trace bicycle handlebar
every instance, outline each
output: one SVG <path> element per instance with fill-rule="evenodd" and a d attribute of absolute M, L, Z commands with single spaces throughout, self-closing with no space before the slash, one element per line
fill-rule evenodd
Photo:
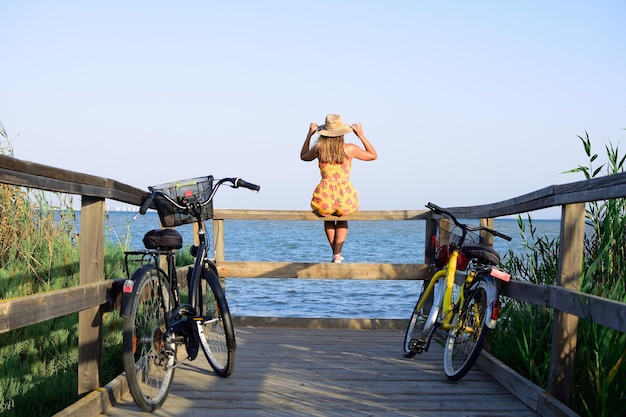
<path fill-rule="evenodd" d="M 233 188 L 243 187 L 257 192 L 260 190 L 260 186 L 248 182 L 240 178 L 235 178 L 233 182 Z"/>
<path fill-rule="evenodd" d="M 442 214 L 449 218 L 459 227 L 467 231 L 485 231 L 493 235 L 504 239 L 511 242 L 512 238 L 511 237 L 502 233 L 486 227 L 482 226 L 470 226 L 460 223 L 454 215 L 448 211 L 442 208 L 431 202 L 430 202 L 425 206 L 436 214 Z"/>
<path fill-rule="evenodd" d="M 238 177 L 229 178 L 223 178 L 216 181 L 212 190 L 209 196 L 205 201 L 199 202 L 199 206 L 204 206 L 211 202 L 219 187 L 224 183 L 229 182 L 232 188 L 236 188 L 243 187 L 257 192 L 260 190 L 260 186 L 246 181 Z M 157 196 L 161 196 L 171 204 L 176 207 L 182 210 L 185 210 L 189 207 L 180 204 L 164 192 L 149 187 L 150 192 L 144 199 L 140 207 L 139 212 L 142 215 L 146 213 L 148 209 L 152 207 L 153 200 Z"/>
<path fill-rule="evenodd" d="M 151 191 L 144 199 L 141 206 L 140 205 L 139 213 L 143 215 L 145 214 L 152 204 L 152 202 L 154 198 L 154 195 Z"/>

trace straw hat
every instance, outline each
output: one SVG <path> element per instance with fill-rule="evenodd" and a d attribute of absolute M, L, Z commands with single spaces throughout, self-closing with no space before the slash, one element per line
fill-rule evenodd
<path fill-rule="evenodd" d="M 322 136 L 331 137 L 337 137 L 353 131 L 352 127 L 344 123 L 340 115 L 334 114 L 327 115 L 325 120 L 325 124 L 319 127 L 317 133 Z"/>

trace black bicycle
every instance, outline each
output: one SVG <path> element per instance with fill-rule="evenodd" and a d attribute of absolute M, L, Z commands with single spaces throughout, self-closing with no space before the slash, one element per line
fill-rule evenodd
<path fill-rule="evenodd" d="M 209 245 L 206 238 L 204 221 L 213 218 L 213 198 L 220 186 L 227 183 L 233 188 L 242 187 L 257 191 L 261 188 L 238 178 L 225 178 L 217 180 L 209 176 L 149 187 L 150 192 L 141 204 L 140 213 L 144 215 L 149 208 L 157 209 L 163 227 L 174 227 L 195 222 L 198 242 L 189 249 L 195 260 L 194 265 L 187 272 L 187 287 L 180 292 L 175 262 L 175 250 L 182 248 L 182 236 L 174 229 L 160 229 L 147 232 L 143 240 L 146 250 L 126 252 L 126 265 L 127 275 L 123 288 L 121 314 L 124 319 L 123 344 L 123 362 L 130 391 L 137 405 L 145 411 L 151 412 L 163 405 L 170 391 L 176 366 L 184 360 L 195 360 L 201 347 L 214 372 L 221 377 L 228 377 L 234 371 L 236 344 L 234 329 L 224 291 L 220 283 L 215 263 L 208 257 Z"/>

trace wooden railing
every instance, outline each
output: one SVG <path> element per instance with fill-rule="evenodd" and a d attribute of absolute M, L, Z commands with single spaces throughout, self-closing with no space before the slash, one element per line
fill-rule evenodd
<path fill-rule="evenodd" d="M 99 388 L 102 354 L 101 315 L 115 307 L 119 293 L 120 280 L 104 280 L 104 238 L 105 198 L 139 206 L 147 192 L 112 180 L 0 156 L 0 183 L 27 187 L 81 196 L 80 284 L 75 287 L 19 298 L 0 300 L 0 332 L 8 331 L 79 311 L 79 376 L 78 395 L 82 396 Z M 562 206 L 558 286 L 542 286 L 513 280 L 505 287 L 503 295 L 534 304 L 555 309 L 556 317 L 553 332 L 552 359 L 548 391 L 565 404 L 570 404 L 573 376 L 573 356 L 575 351 L 577 323 L 579 317 L 626 333 L 626 304 L 577 292 L 578 281 L 581 276 L 585 214 L 584 202 L 626 197 L 626 173 L 612 176 L 545 188 L 513 199 L 481 206 L 447 208 L 459 218 L 478 219 L 487 226 L 493 225 L 494 218 L 557 206 Z M 261 262 L 229 262 L 224 259 L 224 221 L 234 219 L 323 221 L 309 211 L 224 210 L 215 209 L 213 232 L 216 263 L 223 277 L 320 278 L 343 279 L 423 279 L 428 277 L 426 263 L 393 265 L 388 264 Z M 361 211 L 345 218 L 349 220 L 429 220 L 429 213 L 423 210 L 409 211 Z M 425 241 L 433 224 L 427 221 Z"/>

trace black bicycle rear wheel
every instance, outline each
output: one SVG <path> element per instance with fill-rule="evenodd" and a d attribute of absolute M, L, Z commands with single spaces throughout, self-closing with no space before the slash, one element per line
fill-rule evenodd
<path fill-rule="evenodd" d="M 199 300 L 196 305 L 202 320 L 196 320 L 197 329 L 201 347 L 209 363 L 217 375 L 227 378 L 234 371 L 236 355 L 236 343 L 233 323 L 224 292 L 217 275 L 213 270 L 203 268 L 200 283 Z"/>
<path fill-rule="evenodd" d="M 134 282 L 133 297 L 130 313 L 125 319 L 123 337 L 123 359 L 126 376 L 130 391 L 136 404 L 145 411 L 151 412 L 162 406 L 170 391 L 174 375 L 174 363 L 176 359 L 176 345 L 167 341 L 166 335 L 167 331 L 169 314 L 171 310 L 173 298 L 167 281 L 164 275 L 152 265 L 146 265 L 136 271 L 133 276 Z"/>
<path fill-rule="evenodd" d="M 449 380 L 458 380 L 467 374 L 476 361 L 488 337 L 490 329 L 488 324 L 491 319 L 494 299 L 497 295 L 494 288 L 486 280 L 481 280 L 476 286 L 466 297 L 465 303 L 455 315 L 452 322 L 455 326 L 448 333 L 444 347 L 444 370 Z"/>

